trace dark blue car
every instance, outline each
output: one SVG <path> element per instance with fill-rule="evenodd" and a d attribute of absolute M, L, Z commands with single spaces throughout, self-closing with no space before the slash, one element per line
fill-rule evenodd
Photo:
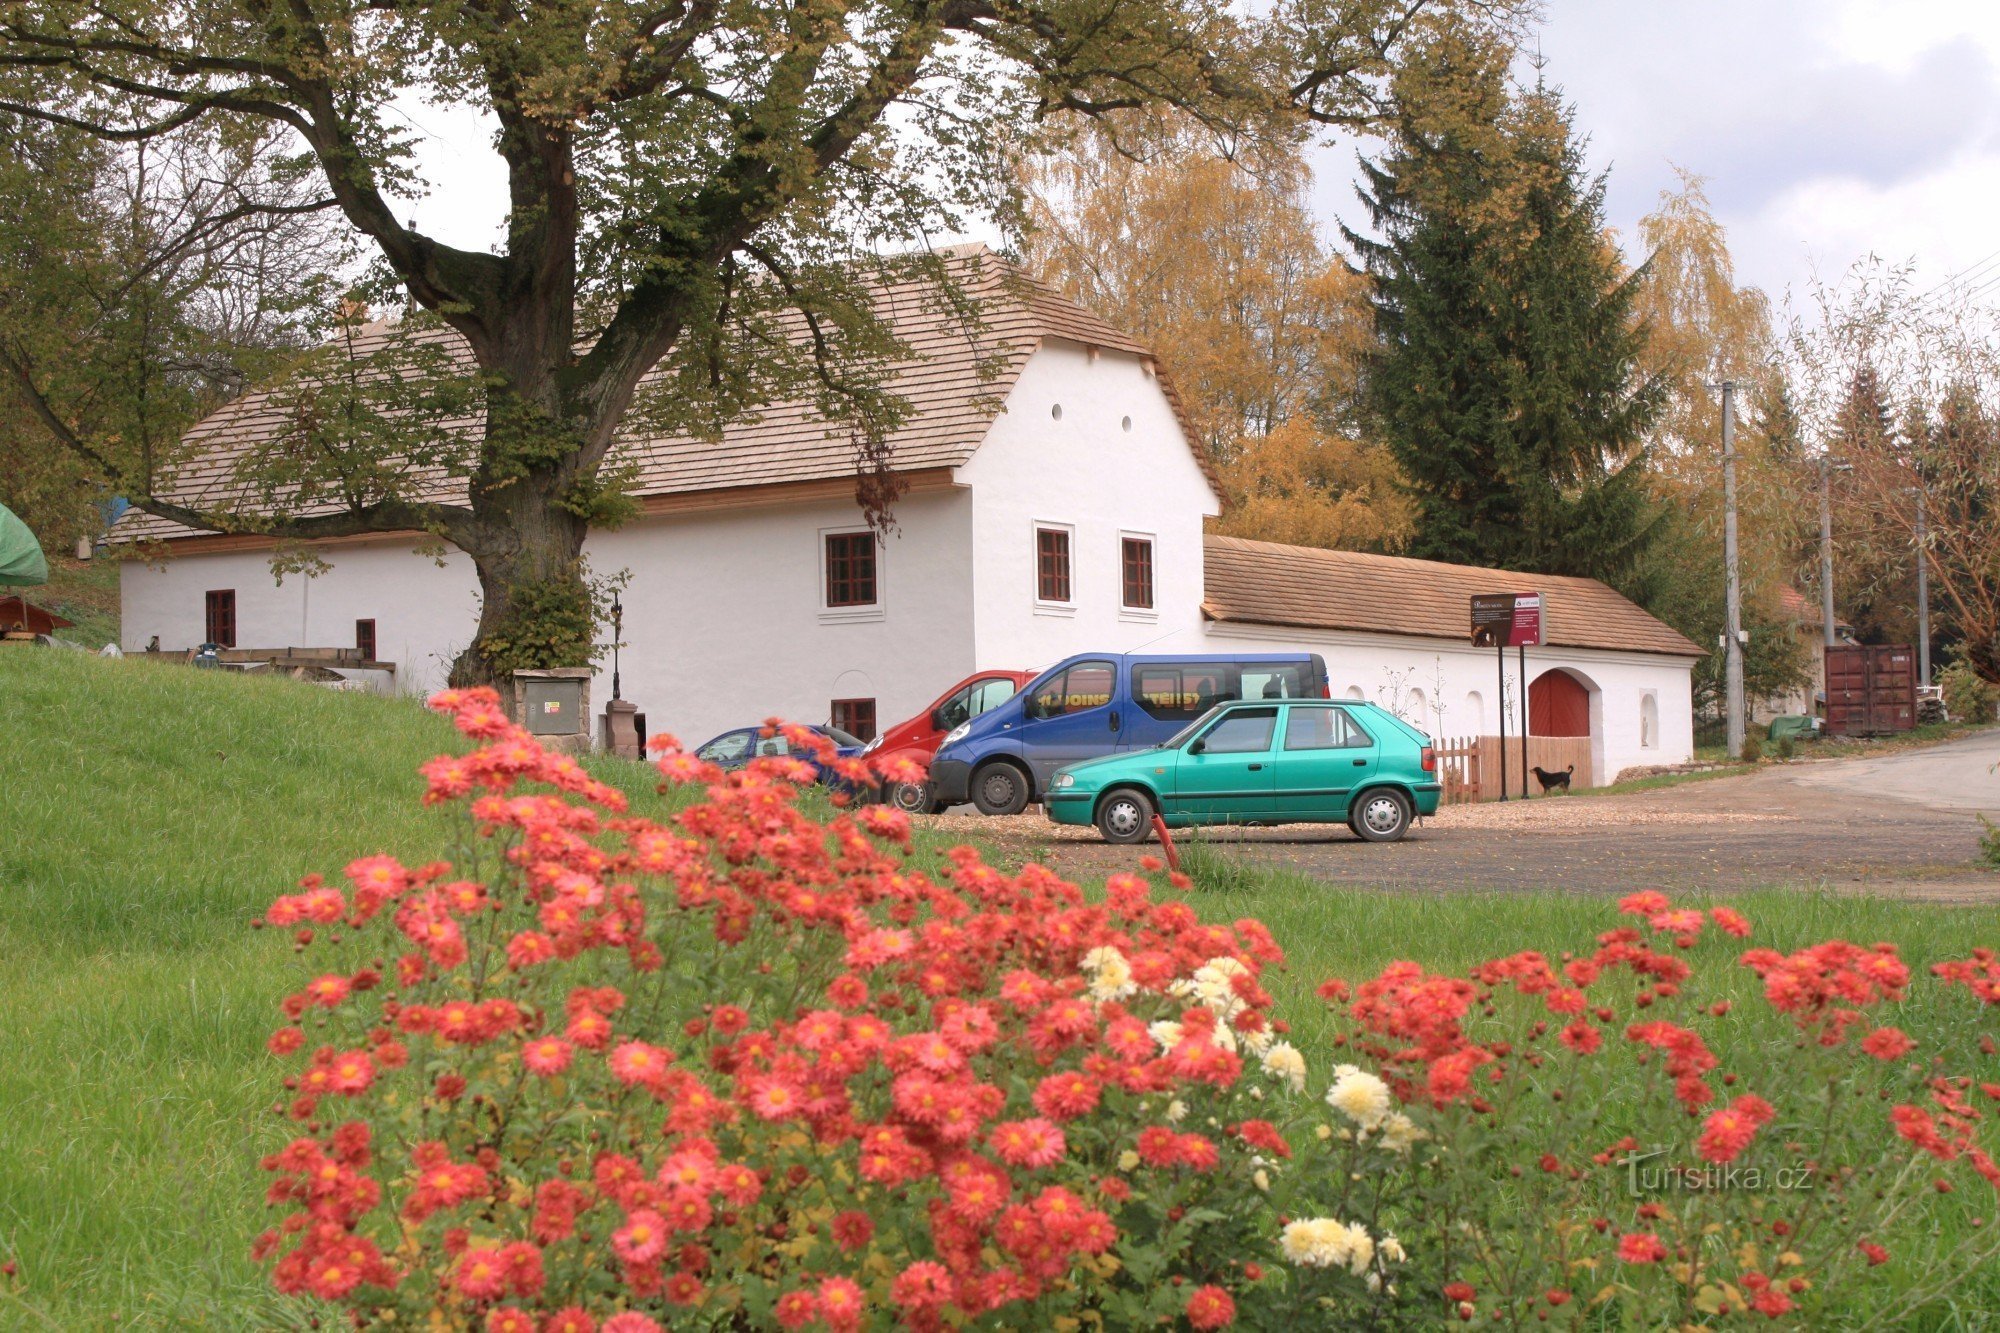
<path fill-rule="evenodd" d="M 1044 671 L 1010 699 L 949 732 L 929 769 L 937 802 L 947 805 L 970 801 L 984 814 L 1013 814 L 1043 797 L 1052 776 L 1064 766 L 1110 754 L 1158 746 L 1220 702 L 1329 697 L 1327 669 L 1321 655 L 1302 652 L 1289 654 L 1175 655 L 1078 654 Z"/>
<path fill-rule="evenodd" d="M 726 770 L 739 768 L 760 757 L 783 757 L 794 752 L 785 736 L 777 731 L 767 735 L 763 723 L 724 732 L 694 750 L 695 757 Z M 832 740 L 839 758 L 858 757 L 864 746 L 864 741 L 829 725 L 811 725 L 806 728 Z M 831 785 L 835 780 L 832 771 L 811 752 L 801 752 L 801 756 L 814 765 L 820 783 Z"/>

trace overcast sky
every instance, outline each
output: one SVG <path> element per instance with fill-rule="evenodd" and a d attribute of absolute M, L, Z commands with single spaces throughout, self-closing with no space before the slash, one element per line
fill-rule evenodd
<path fill-rule="evenodd" d="M 2000 299 L 2000 0 L 1546 0 L 1541 45 L 1547 75 L 1575 105 L 1593 169 L 1610 168 L 1608 217 L 1637 261 L 1637 222 L 1673 183 L 1676 164 L 1705 176 L 1712 203 L 1729 232 L 1740 280 L 1761 286 L 1777 300 L 1803 287 L 1814 268 L 1830 278 L 1870 251 L 1889 261 L 1915 260 L 1921 287 L 1994 261 L 1966 284 L 1996 280 L 1987 297 Z M 491 246 L 505 184 L 477 120 L 425 109 L 410 114 L 429 140 L 422 158 L 434 192 L 411 211 L 453 243 Z M 1335 145 L 1321 151 L 1315 201 L 1330 232 L 1338 220 L 1357 221 L 1353 145 Z"/>
<path fill-rule="evenodd" d="M 1608 218 L 1637 260 L 1637 222 L 1673 184 L 1676 165 L 1705 176 L 1712 204 L 1727 229 L 1740 277 L 1780 299 L 1788 286 L 1801 289 L 1815 266 L 1829 279 L 1870 251 L 1889 261 L 1914 260 L 1924 287 L 1994 258 L 1993 278 L 2000 272 L 2000 2 L 1979 0 L 1547 0 L 1541 42 L 1547 76 L 1575 103 L 1593 168 L 1610 167 Z"/>

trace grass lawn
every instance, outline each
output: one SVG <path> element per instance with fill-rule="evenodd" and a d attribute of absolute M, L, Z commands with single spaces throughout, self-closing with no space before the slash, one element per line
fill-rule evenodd
<path fill-rule="evenodd" d="M 455 822 L 416 805 L 416 764 L 456 742 L 447 725 L 408 702 L 326 692 L 296 683 L 22 648 L 0 652 L 0 693 L 11 735 L 0 803 L 0 1211 L 0 1254 L 21 1266 L 13 1285 L 0 1281 L 0 1328 L 250 1328 L 296 1324 L 299 1312 L 276 1302 L 246 1250 L 265 1220 L 256 1158 L 286 1136 L 285 1123 L 261 1113 L 279 1089 L 263 1048 L 280 997 L 302 980 L 283 937 L 247 928 L 252 917 L 306 871 L 335 871 L 354 856 L 385 849 L 414 861 L 451 852 Z M 1274 987 L 1308 1050 L 1316 1033 L 1311 987 L 1330 973 L 1355 978 L 1399 956 L 1448 969 L 1523 947 L 1581 947 L 1611 923 L 1609 903 L 1554 895 L 1411 894 L 1335 888 L 1282 873 L 1247 870 L 1206 848 L 1195 903 L 1209 917 L 1261 916 L 1292 955 Z M 1832 936 L 1898 940 L 1914 966 L 2000 941 L 2000 911 L 1790 894 L 1732 896 L 1759 926 L 1759 942 L 1786 949 Z M 649 772 L 609 760 L 597 771 L 652 803 Z M 1900 1020 L 1920 1036 L 1939 1002 L 1923 988 Z M 1979 1297 L 2000 1310 L 2000 1276 Z M 1754 982 L 1745 972 L 1736 987 L 1747 1000 Z"/>

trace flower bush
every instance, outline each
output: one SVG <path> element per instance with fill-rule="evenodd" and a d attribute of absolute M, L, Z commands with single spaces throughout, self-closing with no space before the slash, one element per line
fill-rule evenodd
<path fill-rule="evenodd" d="M 1300 1051 L 1265 985 L 1282 952 L 1258 921 L 1205 922 L 1151 860 L 1090 896 L 1035 865 L 1007 875 L 960 847 L 934 864 L 914 855 L 908 817 L 882 805 L 813 814 L 811 764 L 779 757 L 724 775 L 668 742 L 657 761 L 671 814 L 645 818 L 573 760 L 548 754 L 507 720 L 489 691 L 436 696 L 477 748 L 427 763 L 425 801 L 464 809 L 470 830 L 456 861 L 414 866 L 377 854 L 277 899 L 264 917 L 314 963 L 270 1045 L 284 1064 L 289 1143 L 264 1161 L 278 1223 L 256 1242 L 280 1291 L 342 1307 L 357 1326 L 478 1328 L 494 1333 L 640 1333 L 662 1327 L 1393 1327 L 1465 1322 L 1682 1322 L 1826 1312 L 1882 1264 L 1910 1263 L 1940 1191 L 1996 1174 L 1979 1137 L 1995 1087 L 1946 1073 L 1883 1015 L 1916 981 L 1888 946 L 1740 951 L 1751 926 L 1724 907 L 1704 915 L 1643 894 L 1589 955 L 1514 955 L 1453 978 L 1401 963 L 1358 985 L 1324 984 L 1326 1046 Z M 1704 994 L 1695 966 L 1752 969 L 1787 1033 L 1748 1082 L 1723 1067 L 1701 1032 L 1734 1019 Z M 1629 1189 L 1641 1144 L 1692 1164 L 1809 1172 L 1813 1192 Z M 2000 963 L 1983 953 L 1938 970 L 1969 1016 L 2000 1000 Z M 1977 1230 L 1936 1256 L 1959 1276 L 1994 1253 Z M 822 755 L 856 789 L 911 773 Z"/>
<path fill-rule="evenodd" d="M 1330 980 L 1319 991 L 1336 1016 L 1333 1044 L 1379 1067 L 1428 1138 L 1400 1205 L 1428 1219 L 1402 1230 L 1448 1278 L 1443 1289 L 1460 1319 L 1508 1324 L 1602 1322 L 1687 1326 L 1725 1318 L 1891 1322 L 1986 1271 L 2000 1253 L 1992 1227 L 1943 1225 L 1937 1202 L 1963 1185 L 2000 1190 L 2000 1170 L 1978 1137 L 2000 1087 L 1947 1070 L 1889 1018 L 1917 983 L 1894 945 L 1829 941 L 1788 954 L 1743 944 L 1753 926 L 1731 908 L 1676 909 L 1663 893 L 1643 892 L 1618 904 L 1633 923 L 1601 933 L 1593 951 L 1552 960 L 1532 951 L 1494 960 L 1461 977 L 1432 976 L 1400 963 L 1358 986 Z M 1987 1057 L 1996 1052 L 1992 1035 L 1972 1036 L 2000 1001 L 2000 961 L 1982 949 L 1972 959 L 1936 964 L 1930 984 L 1970 991 L 1953 1019 Z M 1733 1033 L 1734 1046 L 1758 1052 L 1755 1067 L 1726 1069 L 1711 1048 L 1715 1034 L 1745 1023 L 1772 1028 L 1763 1039 Z M 1764 1012 L 1747 1016 L 1725 997 L 1734 968 L 1759 981 Z M 1891 1295 L 1876 1270 L 1894 1262 L 1912 1271 Z"/>
<path fill-rule="evenodd" d="M 294 1064 L 280 1108 L 300 1132 L 264 1162 L 282 1222 L 257 1242 L 280 1290 L 344 1304 L 361 1324 L 443 1321 L 503 1333 L 629 1333 L 686 1322 L 754 1327 L 1038 1327 L 1091 1310 L 1110 1325 L 1283 1326 L 1290 1301 L 1326 1299 L 1381 1323 L 1415 1292 L 1394 1279 L 1404 1253 L 1355 1179 L 1354 1162 L 1409 1145 L 1338 1143 L 1258 979 L 1281 953 L 1259 923 L 1209 924 L 1145 876 L 1113 875 L 1099 903 L 1037 866 L 1006 876 L 961 847 L 934 876 L 911 865 L 908 817 L 879 805 L 817 821 L 800 806 L 814 770 L 796 758 L 762 760 L 727 776 L 669 745 L 657 763 L 667 781 L 701 793 L 665 823 L 629 813 L 622 795 L 522 735 L 484 690 L 436 697 L 479 749 L 428 763 L 426 802 L 464 804 L 478 833 L 459 864 L 408 866 L 384 855 L 352 862 L 341 885 L 309 880 L 264 915 L 308 953 L 338 955 L 287 1001 L 271 1050 Z M 1273 1212 L 1316 1193 L 1331 1211 L 1280 1231 Z M 900 776 L 823 756 L 856 783 Z"/>

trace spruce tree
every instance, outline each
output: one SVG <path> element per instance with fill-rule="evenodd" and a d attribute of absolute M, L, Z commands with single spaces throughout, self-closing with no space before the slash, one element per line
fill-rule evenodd
<path fill-rule="evenodd" d="M 1388 156 L 1365 164 L 1361 193 L 1379 238 L 1347 233 L 1375 279 L 1377 343 L 1368 373 L 1374 419 L 1407 477 L 1419 513 L 1410 551 L 1426 558 L 1600 578 L 1645 600 L 1645 551 L 1659 520 L 1645 484 L 1641 439 L 1664 389 L 1637 369 L 1645 331 L 1632 313 L 1639 272 L 1625 273 L 1603 226 L 1604 176 L 1587 177 L 1571 111 L 1546 84 L 1510 96 L 1504 59 L 1473 48 L 1436 52 L 1428 76 L 1457 84 L 1460 96 L 1440 100 L 1451 112 L 1403 124 Z"/>

